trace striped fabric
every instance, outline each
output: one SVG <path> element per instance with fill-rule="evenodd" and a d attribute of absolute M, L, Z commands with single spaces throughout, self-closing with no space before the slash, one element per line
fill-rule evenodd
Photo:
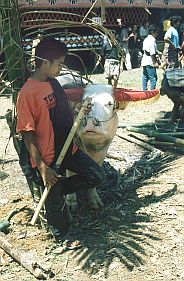
<path fill-rule="evenodd" d="M 166 76 L 168 80 L 169 85 L 172 87 L 184 87 L 184 68 L 174 68 L 170 69 L 166 69 L 165 74 L 166 72 Z"/>

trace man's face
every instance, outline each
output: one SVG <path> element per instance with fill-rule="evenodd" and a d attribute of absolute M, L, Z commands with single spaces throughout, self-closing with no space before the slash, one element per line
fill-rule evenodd
<path fill-rule="evenodd" d="M 158 35 L 158 31 L 156 31 L 152 33 L 152 34 L 155 39 Z"/>
<path fill-rule="evenodd" d="M 47 73 L 48 77 L 53 78 L 59 75 L 61 70 L 62 70 L 62 68 L 64 64 L 65 56 L 61 56 L 59 59 L 55 59 L 55 60 L 51 62 L 49 61 L 47 61 Z"/>
<path fill-rule="evenodd" d="M 175 23 L 175 28 L 179 28 L 181 24 L 181 21 L 180 20 Z"/>
<path fill-rule="evenodd" d="M 148 20 L 145 24 L 145 27 L 148 28 L 149 27 L 149 23 Z"/>

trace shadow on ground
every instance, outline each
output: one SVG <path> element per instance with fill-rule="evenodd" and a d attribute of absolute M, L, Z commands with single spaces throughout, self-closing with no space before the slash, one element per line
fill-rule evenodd
<path fill-rule="evenodd" d="M 147 158 L 149 154 L 145 154 L 136 162 L 120 176 L 120 184 L 117 188 L 117 175 L 115 170 L 107 163 L 104 165 L 107 172 L 107 188 L 100 191 L 102 199 L 105 203 L 105 208 L 100 213 L 90 212 L 87 210 L 81 209 L 78 216 L 80 228 L 78 226 L 72 233 L 83 242 L 84 248 L 76 251 L 72 253 L 73 257 L 84 270 L 92 274 L 96 274 L 103 267 L 104 277 L 107 277 L 110 269 L 110 265 L 116 257 L 128 270 L 132 270 L 134 266 L 138 266 L 143 265 L 147 254 L 143 246 L 147 244 L 151 249 L 153 240 L 160 240 L 159 233 L 153 228 L 151 216 L 143 211 L 142 207 L 148 206 L 154 203 L 161 202 L 175 194 L 177 190 L 175 187 L 159 196 L 152 194 L 148 196 L 138 197 L 137 189 L 145 184 L 147 180 L 156 175 L 157 176 L 162 173 L 171 169 L 173 162 L 180 155 L 167 154 L 163 155 L 158 158 L 151 159 Z"/>

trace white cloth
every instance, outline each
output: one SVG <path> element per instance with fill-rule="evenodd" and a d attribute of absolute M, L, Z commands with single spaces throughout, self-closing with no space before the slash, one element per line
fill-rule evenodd
<path fill-rule="evenodd" d="M 151 56 L 156 54 L 157 53 L 157 49 L 156 40 L 152 35 L 149 35 L 144 39 L 143 44 L 143 53 L 144 51 L 141 64 L 142 66 L 146 66 L 148 65 L 153 66 L 153 61 L 151 57 Z M 146 55 L 145 52 L 145 51 L 149 53 L 151 55 Z"/>
<path fill-rule="evenodd" d="M 127 70 L 131 70 L 132 68 L 131 62 L 131 58 L 130 53 L 126 53 L 125 60 L 125 65 Z"/>

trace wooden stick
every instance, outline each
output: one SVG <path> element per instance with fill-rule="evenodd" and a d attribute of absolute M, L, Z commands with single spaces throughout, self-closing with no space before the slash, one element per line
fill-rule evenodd
<path fill-rule="evenodd" d="M 154 147 L 140 140 L 134 138 L 127 135 L 122 135 L 124 136 L 117 134 L 117 136 L 125 140 L 136 144 L 142 147 L 147 150 L 152 152 L 156 152 L 158 155 L 162 153 L 159 149 L 157 149 Z"/>
<path fill-rule="evenodd" d="M 54 276 L 54 273 L 44 265 L 44 269 L 39 263 L 33 255 L 33 254 L 29 252 L 22 249 L 16 247 L 12 245 L 11 241 L 9 241 L 6 239 L 6 235 L 4 233 L 0 232 L 0 247 L 8 254 L 20 264 L 25 268 L 38 279 L 45 280 Z"/>
<path fill-rule="evenodd" d="M 158 126 L 162 126 L 163 124 L 159 122 L 151 122 L 149 123 L 141 123 L 133 124 L 129 124 L 125 125 L 127 124 L 122 124 L 118 125 L 118 128 L 123 128 L 123 129 L 127 127 L 151 127 Z"/>
<path fill-rule="evenodd" d="M 60 166 L 63 160 L 68 149 L 81 121 L 83 118 L 85 113 L 84 112 L 84 107 L 87 107 L 91 102 L 91 98 L 89 98 L 87 97 L 75 120 L 70 132 L 60 153 L 60 154 L 56 162 L 56 167 Z M 44 203 L 47 197 L 52 186 L 48 186 L 50 187 L 45 187 L 44 191 L 36 209 L 36 210 L 31 221 L 31 224 L 34 225 L 36 221 Z"/>
<path fill-rule="evenodd" d="M 108 154 L 107 152 L 106 158 L 108 158 L 117 160 L 121 161 L 125 160 L 125 157 L 123 156 L 117 155 L 116 153 L 116 155 L 111 153 L 110 151 Z"/>
<path fill-rule="evenodd" d="M 178 144 L 184 145 L 184 140 L 173 136 L 170 136 L 169 133 L 167 135 L 160 133 L 156 132 L 158 131 L 153 130 L 149 130 L 144 128 L 132 127 L 127 127 L 126 130 L 129 131 L 142 134 L 152 137 L 154 137 L 158 138 L 163 141 L 166 141 Z"/>
<path fill-rule="evenodd" d="M 95 1 L 90 8 L 83 19 L 82 19 L 81 23 L 83 23 L 93 8 L 96 4 L 98 0 L 95 0 Z"/>

